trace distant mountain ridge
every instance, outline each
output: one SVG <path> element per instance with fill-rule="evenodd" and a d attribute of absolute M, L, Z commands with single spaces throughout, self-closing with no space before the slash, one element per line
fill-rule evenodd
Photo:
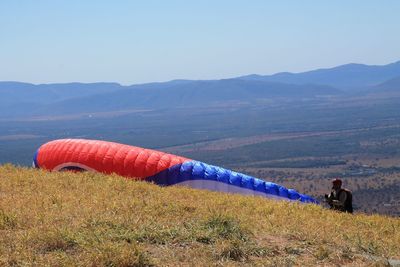
<path fill-rule="evenodd" d="M 8 82 L 0 82 L 0 104 L 5 104 L 9 103 L 13 104 L 17 102 L 30 102 L 46 104 L 71 98 L 114 91 L 123 87 L 117 83 L 106 83 L 102 82 L 96 83 L 66 83 L 44 84 L 34 84 L 18 82 Z"/>
<path fill-rule="evenodd" d="M 271 75 L 257 75 L 255 74 L 239 77 L 240 79 L 249 80 L 268 81 L 298 84 L 321 84 L 330 86 L 344 90 L 351 90 L 364 88 L 377 85 L 395 77 L 400 75 L 400 61 L 399 61 L 385 65 L 368 65 L 352 63 L 331 68 L 321 69 L 298 73 L 294 73 L 284 72 Z"/>
<path fill-rule="evenodd" d="M 233 79 L 225 79 L 227 80 L 207 81 L 194 81 L 186 83 L 154 85 L 134 86 L 118 91 L 62 101 L 49 106 L 45 106 L 41 113 L 51 110 L 54 112 L 66 113 L 75 112 L 95 112 L 107 110 L 119 110 L 139 108 L 152 108 L 200 107 L 209 106 L 226 102 L 238 102 L 253 103 L 264 99 L 279 98 L 291 99 L 298 98 L 313 98 L 318 96 L 337 95 L 343 93 L 339 90 L 328 86 L 320 85 L 294 85 L 278 83 L 255 81 L 248 81 Z"/>
<path fill-rule="evenodd" d="M 294 101 L 304 99 L 317 98 L 323 96 L 341 96 L 358 91 L 364 94 L 375 92 L 385 93 L 389 89 L 393 92 L 398 86 L 400 74 L 400 61 L 386 65 L 378 66 L 372 66 L 360 64 L 349 64 L 327 69 L 321 69 L 298 73 L 283 72 L 272 75 L 248 75 L 230 79 L 212 80 L 174 80 L 167 82 L 148 83 L 125 86 L 115 83 L 75 83 L 53 84 L 33 84 L 17 82 L 0 82 L 0 117 L 41 115 L 48 114 L 70 114 L 82 112 L 93 112 L 116 111 L 127 109 L 146 108 L 152 109 L 159 108 L 209 106 L 224 103 L 258 103 L 264 100 L 270 100 L 279 101 L 283 99 Z"/>
<path fill-rule="evenodd" d="M 75 83 L 53 84 L 35 84 L 16 82 L 0 82 L 0 117 L 19 116 L 25 116 L 34 112 L 34 110 L 39 109 L 43 106 L 47 105 L 68 99 L 72 99 L 115 91 L 124 88 L 117 83 Z"/>

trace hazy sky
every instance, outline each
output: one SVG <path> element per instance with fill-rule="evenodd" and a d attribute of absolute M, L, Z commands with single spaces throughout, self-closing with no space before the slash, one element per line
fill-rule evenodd
<path fill-rule="evenodd" d="M 254 73 L 267 74 L 283 71 L 298 72 L 323 67 L 330 67 L 346 63 L 385 64 L 400 60 L 400 1 L 394 0 L 375 1 L 359 0 L 316 0 L 312 1 L 284 0 L 245 0 L 241 1 L 229 0 L 181 0 L 138 1 L 130 0 L 63 0 L 0 0 L 0 80 L 11 80 L 38 83 L 82 81 L 80 82 L 113 81 L 128 84 L 176 79 L 204 79 L 225 78 Z"/>

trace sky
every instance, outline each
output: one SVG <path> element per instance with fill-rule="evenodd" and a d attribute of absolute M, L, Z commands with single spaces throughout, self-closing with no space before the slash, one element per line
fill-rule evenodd
<path fill-rule="evenodd" d="M 320 68 L 326 68 L 348 63 L 360 63 L 372 65 L 388 64 L 400 60 L 400 1 L 394 0 L 377 1 L 367 0 L 279 0 L 274 1 L 264 0 L 158 0 L 106 0 L 0 0 L 0 81 L 18 81 L 35 83 L 88 82 L 118 82 L 122 84 L 132 84 L 180 79 L 219 79 L 257 73 L 265 75 L 284 71 L 299 72 Z"/>

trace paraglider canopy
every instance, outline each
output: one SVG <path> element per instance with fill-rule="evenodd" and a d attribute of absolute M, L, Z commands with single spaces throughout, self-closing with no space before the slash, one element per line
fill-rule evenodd
<path fill-rule="evenodd" d="M 199 189 L 203 189 L 231 193 L 235 193 L 311 203 L 318 203 L 312 197 L 301 194 L 294 190 L 244 174 L 190 159 L 154 150 L 137 147 L 116 143 L 96 140 L 74 139 L 62 139 L 49 142 L 41 146 L 35 154 L 33 162 L 35 167 L 55 171 L 65 170 L 94 171 L 110 174 L 114 173 L 128 178 L 148 181 L 162 186 L 181 185 Z"/>

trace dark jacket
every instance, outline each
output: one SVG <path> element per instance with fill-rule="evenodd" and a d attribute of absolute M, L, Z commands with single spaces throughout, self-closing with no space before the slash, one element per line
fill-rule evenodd
<path fill-rule="evenodd" d="M 352 198 L 352 193 L 350 190 L 342 188 L 338 189 L 337 190 L 332 188 L 332 189 L 331 193 L 327 196 L 327 201 L 331 208 L 332 209 L 340 211 L 345 212 L 353 213 Z"/>

